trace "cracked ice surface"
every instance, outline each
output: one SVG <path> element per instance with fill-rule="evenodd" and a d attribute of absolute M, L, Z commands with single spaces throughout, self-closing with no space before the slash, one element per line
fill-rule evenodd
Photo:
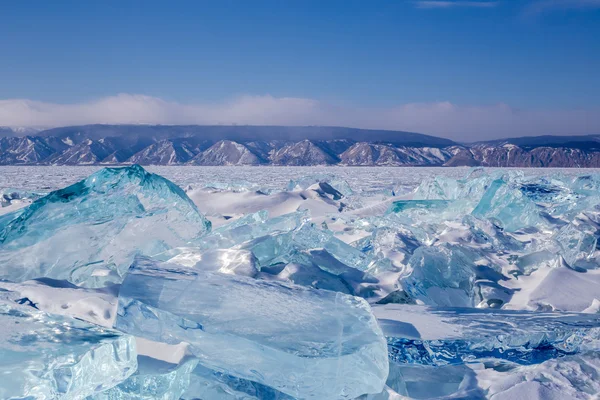
<path fill-rule="evenodd" d="M 13 398 L 84 398 L 88 400 L 181 399 L 436 399 L 595 398 L 600 394 L 598 352 L 600 288 L 600 176 L 596 170 L 375 168 L 259 168 L 149 167 L 172 182 L 132 165 L 125 169 L 16 167 L 0 167 L 0 290 L 7 290 L 6 307 L 34 316 L 38 333 L 59 334 L 51 341 L 58 354 L 73 345 L 60 327 L 85 325 L 88 338 L 81 354 L 96 354 L 94 343 L 103 343 L 112 326 L 137 335 L 127 362 L 136 364 L 126 374 L 104 375 L 113 367 L 100 355 L 83 364 L 72 358 L 72 374 L 17 373 L 31 368 L 25 359 L 6 357 L 16 378 L 47 382 L 72 380 L 73 384 L 45 383 L 38 387 L 69 387 L 74 396 L 16 391 Z M 51 371 L 58 358 L 38 363 L 38 371 Z M 41 358 L 36 340 L 27 345 Z"/>
<path fill-rule="evenodd" d="M 539 363 L 551 358 L 557 358 L 582 351 L 600 351 L 600 314 L 557 313 L 480 309 L 440 308 L 394 304 L 374 306 L 374 312 L 387 338 L 390 351 L 390 358 L 396 363 L 436 365 L 462 364 L 472 360 L 488 358 L 499 358 L 515 363 L 528 365 Z"/>

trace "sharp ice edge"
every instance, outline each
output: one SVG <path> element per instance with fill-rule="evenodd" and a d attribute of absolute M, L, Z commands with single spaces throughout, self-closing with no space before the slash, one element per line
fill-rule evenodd
<path fill-rule="evenodd" d="M 101 393 L 88 397 L 88 400 L 152 400 L 156 399 L 167 400 L 179 400 L 188 389 L 192 378 L 191 373 L 198 363 L 198 360 L 192 359 L 183 360 L 180 364 L 172 364 L 145 356 L 138 356 L 138 367 L 135 373 L 118 385 Z"/>
<path fill-rule="evenodd" d="M 111 388 L 128 377 L 137 370 L 135 339 L 131 336 L 70 318 L 48 314 L 30 307 L 19 305 L 13 301 L 19 298 L 10 292 L 0 292 L 0 379 L 0 398 L 7 399 L 80 399 Z"/>
<path fill-rule="evenodd" d="M 129 271 L 120 291 L 118 312 L 115 327 L 122 331 L 152 340 L 175 344 L 183 341 L 190 344 L 190 350 L 204 366 L 265 385 L 292 396 L 303 398 L 352 398 L 367 393 L 376 393 L 382 390 L 387 374 L 387 353 L 385 340 L 365 300 L 338 293 L 196 270 L 166 263 L 159 263 L 139 257 Z"/>
<path fill-rule="evenodd" d="M 138 165 L 126 168 L 106 168 L 71 186 L 51 193 L 35 201 L 12 219 L 2 218 L 0 229 L 0 277 L 16 282 L 43 277 L 66 280 L 78 285 L 97 287 L 121 281 L 135 254 L 154 254 L 176 246 L 182 246 L 190 240 L 203 234 L 210 229 L 210 225 L 198 211 L 195 205 L 180 188 L 162 177 L 148 173 Z"/>

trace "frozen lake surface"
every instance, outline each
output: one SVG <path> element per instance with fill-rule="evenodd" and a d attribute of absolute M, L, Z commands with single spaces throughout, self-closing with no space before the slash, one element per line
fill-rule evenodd
<path fill-rule="evenodd" d="M 47 398 L 126 399 L 283 399 L 397 400 L 406 399 L 598 399 L 600 385 L 600 171 L 587 169 L 531 169 L 284 167 L 130 167 L 105 169 L 95 167 L 0 167 L 0 323 L 7 328 L 0 331 L 0 398 L 28 398 L 32 386 Z"/>
<path fill-rule="evenodd" d="M 317 174 L 332 174 L 347 181 L 354 190 L 378 190 L 400 184 L 415 188 L 424 178 L 434 176 L 443 176 L 451 178 L 462 178 L 471 170 L 466 167 L 451 168 L 433 167 L 267 167 L 228 167 L 224 166 L 214 167 L 188 166 L 147 166 L 147 170 L 161 175 L 182 187 L 190 185 L 201 187 L 208 183 L 217 182 L 223 183 L 241 181 L 246 181 L 262 187 L 274 189 L 284 188 L 291 179 Z M 99 170 L 103 166 L 0 166 L 0 189 L 11 188 L 46 191 L 59 189 L 76 182 Z M 512 171 L 519 170 L 530 176 L 552 176 L 558 174 L 573 176 L 580 174 L 598 173 L 599 169 L 551 169 L 532 168 L 528 169 L 496 168 L 486 168 L 485 171 Z"/>

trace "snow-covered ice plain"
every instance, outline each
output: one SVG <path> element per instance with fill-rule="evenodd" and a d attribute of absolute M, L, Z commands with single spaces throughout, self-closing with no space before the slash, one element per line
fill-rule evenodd
<path fill-rule="evenodd" d="M 80 167 L 0 167 L 0 399 L 370 399 L 596 399 L 600 391 L 600 170 L 564 169 L 373 168 L 328 167 L 129 167 L 120 168 Z"/>
<path fill-rule="evenodd" d="M 184 188 L 188 185 L 200 187 L 213 182 L 226 183 L 250 182 L 259 186 L 274 189 L 285 189 L 290 180 L 321 174 L 332 174 L 346 181 L 356 190 L 379 190 L 388 188 L 394 185 L 402 185 L 413 188 L 426 178 L 439 175 L 451 178 L 462 178 L 470 169 L 466 167 L 451 168 L 443 167 L 329 167 L 322 166 L 312 167 L 231 166 L 149 166 L 144 168 L 150 172 L 158 174 Z M 0 166 L 0 189 L 17 187 L 21 189 L 46 191 L 59 189 L 84 178 L 103 167 L 97 166 Z M 600 169 L 548 168 L 485 168 L 486 171 L 523 171 L 526 176 L 552 176 L 558 174 L 573 176 L 584 174 L 599 173 Z"/>

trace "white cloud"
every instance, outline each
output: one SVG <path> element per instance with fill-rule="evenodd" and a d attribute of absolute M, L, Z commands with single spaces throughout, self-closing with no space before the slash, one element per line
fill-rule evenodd
<path fill-rule="evenodd" d="M 503 104 L 488 106 L 462 106 L 446 102 L 404 104 L 395 107 L 375 108 L 338 106 L 311 99 L 301 98 L 280 98 L 269 96 L 243 96 L 223 103 L 201 104 L 185 104 L 167 101 L 154 97 L 139 95 L 122 94 L 90 102 L 77 104 L 61 104 L 18 99 L 10 100 L 0 100 L 0 126 L 41 126 L 50 127 L 96 123 L 117 124 L 238 124 L 261 125 L 322 125 L 401 130 L 425 133 L 464 141 L 515 136 L 550 134 L 563 135 L 590 134 L 600 134 L 600 109 L 574 110 L 518 110 Z"/>
<path fill-rule="evenodd" d="M 434 8 L 442 8 L 463 7 L 486 8 L 494 7 L 498 5 L 498 1 L 472 0 L 420 0 L 415 3 L 418 8 L 425 8 L 429 9 Z"/>
<path fill-rule="evenodd" d="M 554 10 L 566 10 L 571 9 L 580 10 L 600 8 L 600 0 L 535 0 L 528 5 L 525 10 L 525 14 L 537 14 Z"/>

